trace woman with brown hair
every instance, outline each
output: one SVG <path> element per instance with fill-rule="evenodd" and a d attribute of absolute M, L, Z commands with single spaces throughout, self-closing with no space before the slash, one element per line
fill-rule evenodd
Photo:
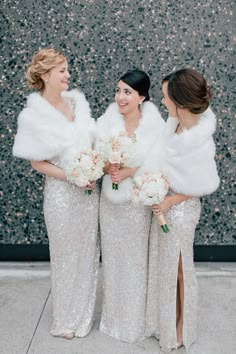
<path fill-rule="evenodd" d="M 158 155 L 159 168 L 164 172 L 170 182 L 170 192 L 160 204 L 152 207 L 154 214 L 164 213 L 171 231 L 164 235 L 154 217 L 150 237 L 150 252 L 147 309 L 147 336 L 153 335 L 160 339 L 160 347 L 166 352 L 184 345 L 187 351 L 196 338 L 197 312 L 197 284 L 193 260 L 193 245 L 195 229 L 200 218 L 200 204 L 199 197 L 214 192 L 219 184 L 219 179 L 214 158 L 215 152 L 215 146 L 212 136 L 215 130 L 216 122 L 215 116 L 209 106 L 212 93 L 206 81 L 200 73 L 192 69 L 186 68 L 175 72 L 165 77 L 162 83 L 163 98 L 162 103 L 168 108 L 169 116 L 165 130 L 162 156 Z"/>
<path fill-rule="evenodd" d="M 34 169 L 46 176 L 44 191 L 44 214 L 48 234 L 50 250 L 53 314 L 53 323 L 50 331 L 52 335 L 71 339 L 75 336 L 83 337 L 88 334 L 92 326 L 95 301 L 98 260 L 97 235 L 98 213 L 98 194 L 96 190 L 89 196 L 85 195 L 84 189 L 67 181 L 65 169 L 82 149 L 90 149 L 94 139 L 94 122 L 90 115 L 89 105 L 84 95 L 77 90 L 67 91 L 69 76 L 67 60 L 64 55 L 51 48 L 39 50 L 33 57 L 27 73 L 27 78 L 29 86 L 38 92 L 29 95 L 26 106 L 18 117 L 18 128 L 13 149 L 13 155 L 30 160 Z M 88 188 L 94 188 L 95 181 Z"/>

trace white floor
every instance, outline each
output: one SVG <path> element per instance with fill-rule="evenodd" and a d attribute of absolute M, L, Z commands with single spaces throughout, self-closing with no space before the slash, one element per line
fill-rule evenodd
<path fill-rule="evenodd" d="M 98 329 L 101 307 L 102 296 L 101 279 L 99 280 L 98 297 L 96 308 L 96 322 L 88 337 L 80 339 L 76 338 L 70 341 L 60 338 L 53 338 L 48 331 L 51 320 L 50 275 L 48 262 L 36 263 L 15 263 L 1 262 L 0 267 L 0 354 L 108 354 L 161 353 L 157 339 L 151 338 L 135 344 L 129 344 L 121 342 L 100 333 Z M 197 342 L 191 348 L 188 354 L 236 354 L 236 263 L 196 263 L 197 275 L 198 276 L 200 305 L 199 312 L 199 334 Z M 185 348 L 170 353 L 186 354 Z"/>

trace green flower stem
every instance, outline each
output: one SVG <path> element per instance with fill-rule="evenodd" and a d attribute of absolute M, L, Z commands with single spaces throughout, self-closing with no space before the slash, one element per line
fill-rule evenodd
<path fill-rule="evenodd" d="M 87 195 L 91 195 L 93 191 L 94 190 L 85 190 L 85 194 Z"/>
<path fill-rule="evenodd" d="M 163 224 L 165 225 L 161 225 L 161 227 L 164 233 L 168 233 L 170 230 L 167 224 Z"/>
<path fill-rule="evenodd" d="M 112 183 L 112 189 L 114 190 L 118 190 L 118 184 L 114 183 Z"/>

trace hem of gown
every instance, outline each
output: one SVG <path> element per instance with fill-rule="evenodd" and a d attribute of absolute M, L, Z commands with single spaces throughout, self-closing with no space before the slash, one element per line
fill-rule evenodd
<path fill-rule="evenodd" d="M 145 338 L 155 337 L 159 342 L 160 337 L 159 333 L 155 332 L 149 332 L 151 331 L 145 333 Z"/>
<path fill-rule="evenodd" d="M 160 342 L 160 347 L 163 352 L 168 353 L 172 351 L 173 350 L 177 350 L 177 348 L 171 347 L 166 347 L 161 345 L 161 344 Z M 191 341 L 191 342 L 187 344 L 188 343 L 183 342 L 183 347 L 185 348 L 186 352 L 186 354 L 189 350 L 192 344 L 196 341 L 197 337 L 196 338 Z"/>
<path fill-rule="evenodd" d="M 63 337 L 67 334 L 72 333 L 74 333 L 74 336 L 79 338 L 86 337 L 90 332 L 92 328 L 93 324 L 93 321 L 92 323 L 88 330 L 84 331 L 82 331 L 78 329 L 71 329 L 65 328 L 58 330 L 60 329 L 50 329 L 50 333 L 52 336 L 59 337 Z"/>
<path fill-rule="evenodd" d="M 126 342 L 129 343 L 133 343 L 141 341 L 145 339 L 146 339 L 146 337 L 144 334 L 143 336 L 138 338 L 139 339 L 128 339 L 118 335 L 113 333 L 113 331 L 109 331 L 100 327 L 99 329 L 100 331 L 101 332 L 120 341 Z"/>

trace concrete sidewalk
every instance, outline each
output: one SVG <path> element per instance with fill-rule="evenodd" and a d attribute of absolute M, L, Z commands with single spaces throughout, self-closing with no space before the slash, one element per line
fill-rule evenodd
<path fill-rule="evenodd" d="M 90 334 L 84 338 L 76 338 L 70 341 L 60 338 L 54 338 L 49 333 L 51 318 L 50 277 L 49 263 L 45 262 L 38 263 L 21 263 L 1 262 L 0 267 L 0 354 L 108 354 L 161 353 L 158 342 L 154 337 L 134 344 L 128 344 L 114 339 L 99 332 L 98 328 L 101 310 L 102 292 L 101 279 L 100 275 L 96 308 L 96 321 Z M 196 263 L 199 288 L 200 307 L 199 312 L 199 334 L 197 342 L 191 348 L 188 354 L 236 354 L 236 263 Z M 170 353 L 186 354 L 185 348 Z"/>

